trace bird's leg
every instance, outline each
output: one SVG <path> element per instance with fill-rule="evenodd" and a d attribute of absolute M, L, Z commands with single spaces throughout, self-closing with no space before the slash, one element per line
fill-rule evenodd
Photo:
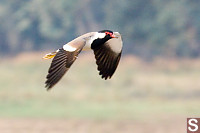
<path fill-rule="evenodd" d="M 57 51 L 56 52 L 52 52 L 45 55 L 42 59 L 46 59 L 44 60 L 50 59 L 54 57 L 56 55 Z"/>

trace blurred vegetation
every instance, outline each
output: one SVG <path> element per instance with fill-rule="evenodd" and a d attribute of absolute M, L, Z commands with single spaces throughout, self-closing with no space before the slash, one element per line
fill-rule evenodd
<path fill-rule="evenodd" d="M 166 1 L 162 0 L 101 0 L 61 0 L 57 1 L 41 0 L 0 0 L 0 54 L 15 54 L 24 51 L 57 49 L 63 44 L 86 32 L 97 31 L 103 29 L 109 29 L 120 32 L 123 36 L 125 46 L 124 47 L 124 53 L 131 53 L 145 58 L 150 57 L 159 56 L 176 57 L 174 56 L 185 57 L 196 57 L 200 56 L 200 7 L 199 9 L 200 1 L 192 0 L 170 0 Z"/>

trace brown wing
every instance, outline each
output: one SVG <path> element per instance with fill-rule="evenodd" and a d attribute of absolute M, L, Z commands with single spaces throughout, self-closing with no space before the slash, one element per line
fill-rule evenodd
<path fill-rule="evenodd" d="M 93 49 L 94 51 L 95 56 L 96 60 L 96 64 L 98 65 L 99 75 L 102 75 L 102 78 L 105 78 L 106 81 L 107 78 L 111 78 L 115 71 L 119 63 L 121 55 L 121 51 L 120 53 L 116 53 L 112 51 L 109 47 L 104 44 L 103 46 Z"/>
<path fill-rule="evenodd" d="M 48 74 L 46 78 L 47 78 L 46 82 L 45 82 L 47 90 L 48 90 L 54 86 L 63 76 L 68 70 L 73 63 L 76 59 L 78 55 L 82 49 L 81 47 L 81 49 L 71 52 L 67 51 L 63 49 L 59 49 L 58 53 L 57 53 L 53 59 L 49 69 L 48 72 Z"/>

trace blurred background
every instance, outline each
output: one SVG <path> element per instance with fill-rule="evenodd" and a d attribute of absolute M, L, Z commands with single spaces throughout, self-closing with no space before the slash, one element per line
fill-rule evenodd
<path fill-rule="evenodd" d="M 169 133 L 186 132 L 186 117 L 200 117 L 200 15 L 200 1 L 194 0 L 131 0 L 59 0 L 55 1 L 43 0 L 0 0 L 0 113 L 0 132 L 13 133 L 37 133 L 43 132 L 54 133 L 64 133 L 68 132 L 73 133 L 144 133 L 152 132 L 159 133 Z M 117 70 L 112 79 L 107 81 L 102 80 L 98 74 L 93 53 L 81 53 L 78 60 L 73 65 L 73 66 L 64 77 L 52 90 L 47 92 L 44 86 L 45 79 L 51 60 L 43 61 L 42 56 L 61 47 L 64 44 L 82 34 L 92 31 L 96 31 L 107 29 L 120 32 L 122 34 L 124 45 L 122 58 Z"/>

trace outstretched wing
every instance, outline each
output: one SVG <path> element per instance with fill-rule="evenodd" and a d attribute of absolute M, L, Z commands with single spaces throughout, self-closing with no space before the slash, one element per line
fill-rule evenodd
<path fill-rule="evenodd" d="M 49 69 L 48 71 L 48 75 L 46 77 L 47 79 L 45 83 L 46 85 L 47 90 L 48 90 L 54 86 L 63 76 L 68 70 L 76 59 L 77 59 L 78 55 L 81 51 L 85 44 L 85 41 L 81 41 L 77 42 L 76 40 L 76 43 L 72 44 L 72 43 L 64 45 L 62 49 L 59 49 L 57 53 L 53 59 Z M 73 46 L 75 47 L 72 47 Z"/>
<path fill-rule="evenodd" d="M 54 86 L 63 76 L 68 70 L 73 63 L 76 59 L 80 51 L 78 51 L 70 52 L 63 49 L 59 49 L 58 53 L 55 56 L 48 71 L 48 75 L 46 77 L 47 79 L 45 83 L 46 85 L 47 90 L 48 90 Z"/>
<path fill-rule="evenodd" d="M 117 34 L 118 38 L 113 38 L 109 40 L 104 44 L 94 49 L 93 48 L 96 60 L 96 64 L 98 65 L 99 75 L 102 75 L 102 79 L 103 77 L 106 81 L 107 78 L 111 78 L 115 71 L 119 63 L 121 55 L 122 49 L 122 41 L 121 36 L 118 32 L 114 34 Z"/>

